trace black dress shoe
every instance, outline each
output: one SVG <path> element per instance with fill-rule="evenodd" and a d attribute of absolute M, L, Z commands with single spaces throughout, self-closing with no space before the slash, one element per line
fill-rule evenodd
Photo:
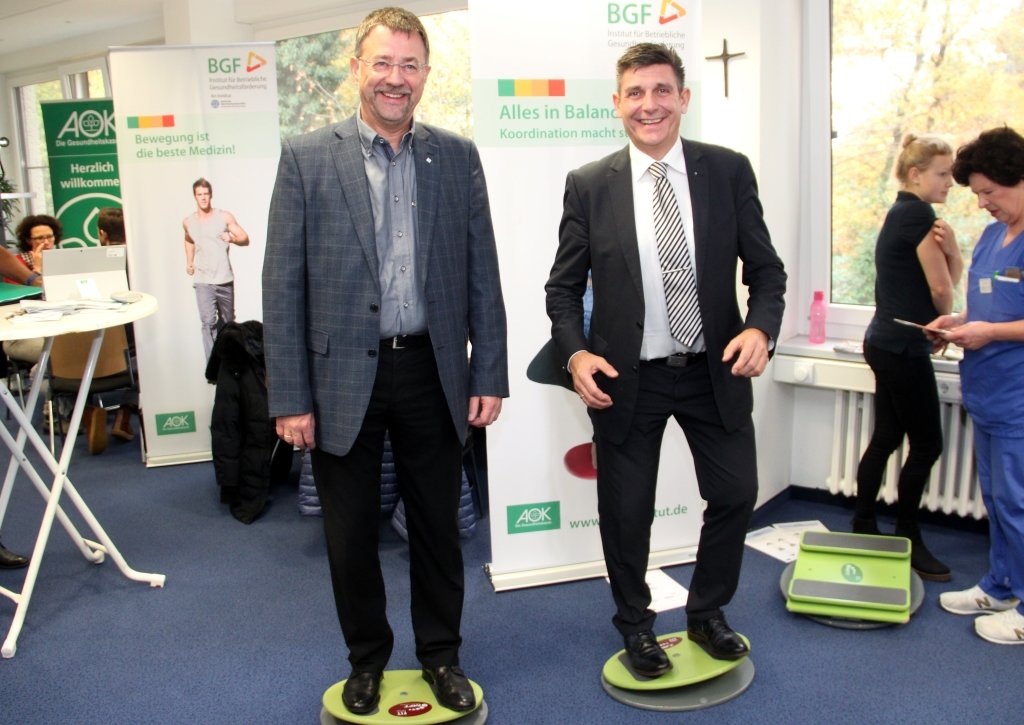
<path fill-rule="evenodd" d="M 689 639 L 700 646 L 705 652 L 713 658 L 721 660 L 735 660 L 747 656 L 751 650 L 742 638 L 733 630 L 728 625 L 723 615 L 717 615 L 706 620 L 689 623 L 687 631 Z"/>
<path fill-rule="evenodd" d="M 382 673 L 364 672 L 352 674 L 343 687 L 342 698 L 343 703 L 348 710 L 355 714 L 367 714 L 375 709 L 380 699 L 379 691 L 381 681 L 383 677 Z"/>
<path fill-rule="evenodd" d="M 624 636 L 625 650 L 633 670 L 644 676 L 653 678 L 662 675 L 673 666 L 651 630 L 645 630 Z"/>
<path fill-rule="evenodd" d="M 23 556 L 14 553 L 8 550 L 0 543 L 0 569 L 14 569 L 26 567 L 29 563 L 29 559 Z"/>
<path fill-rule="evenodd" d="M 423 679 L 428 682 L 439 704 L 456 712 L 466 712 L 472 710 L 476 707 L 476 700 L 471 684 L 461 668 L 455 665 L 445 666 L 432 669 L 423 668 L 422 673 Z"/>

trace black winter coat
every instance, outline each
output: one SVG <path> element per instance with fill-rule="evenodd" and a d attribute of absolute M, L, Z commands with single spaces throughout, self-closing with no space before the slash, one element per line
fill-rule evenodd
<path fill-rule="evenodd" d="M 206 371 L 206 379 L 217 384 L 211 423 L 212 450 L 216 479 L 221 489 L 221 501 L 228 504 L 233 517 L 247 524 L 256 519 L 266 505 L 271 481 L 271 461 L 278 441 L 273 421 L 269 418 L 262 324 L 256 320 L 242 323 L 227 323 L 218 334 Z"/>

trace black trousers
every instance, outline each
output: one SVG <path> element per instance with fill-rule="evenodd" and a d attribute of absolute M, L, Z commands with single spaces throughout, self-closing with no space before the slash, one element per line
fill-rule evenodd
<path fill-rule="evenodd" d="M 916 525 L 922 495 L 934 463 L 941 455 L 943 448 L 940 407 L 933 365 L 928 355 L 908 355 L 893 353 L 865 343 L 864 355 L 876 378 L 876 392 L 874 398 L 874 427 L 871 439 L 859 463 L 857 477 L 856 515 L 862 519 L 874 518 L 876 501 L 889 457 L 901 444 L 905 434 L 909 442 L 909 452 L 899 476 L 897 521 L 904 525 Z"/>
<path fill-rule="evenodd" d="M 649 557 L 661 444 L 668 418 L 675 418 L 685 435 L 694 460 L 698 489 L 707 503 L 686 609 L 688 619 L 695 622 L 716 616 L 731 599 L 737 588 L 746 533 L 757 495 L 756 453 L 753 423 L 749 419 L 738 431 L 726 431 L 717 412 L 706 360 L 682 368 L 670 367 L 662 362 L 640 363 L 638 397 L 631 429 L 622 445 L 614 445 L 596 435 L 600 532 L 616 610 L 612 623 L 624 635 L 652 628 L 656 615 L 649 607 L 651 596 L 645 578 Z"/>
<path fill-rule="evenodd" d="M 378 549 L 379 542 L 381 466 L 385 431 L 389 431 L 400 493 L 405 502 L 410 550 L 411 611 L 417 657 L 424 667 L 458 664 L 464 577 L 457 519 L 460 494 L 462 451 L 440 382 L 432 348 L 427 346 L 395 350 L 381 345 L 376 381 L 361 431 L 348 454 L 338 457 L 315 448 L 311 454 L 314 479 L 322 508 L 332 582 L 338 615 L 353 671 L 383 672 L 392 652 L 394 637 L 386 615 L 386 596 Z"/>

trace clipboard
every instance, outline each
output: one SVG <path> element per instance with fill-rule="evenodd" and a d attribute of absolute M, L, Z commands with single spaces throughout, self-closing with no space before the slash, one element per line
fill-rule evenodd
<path fill-rule="evenodd" d="M 950 331 L 942 329 L 932 329 L 918 323 L 898 318 L 893 318 L 893 322 L 900 325 L 912 327 L 927 332 L 929 332 L 941 335 L 946 335 Z"/>

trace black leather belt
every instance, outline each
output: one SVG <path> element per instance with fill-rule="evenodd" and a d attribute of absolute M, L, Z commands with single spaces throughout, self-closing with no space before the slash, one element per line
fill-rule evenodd
<path fill-rule="evenodd" d="M 380 344 L 381 348 L 388 348 L 397 350 L 404 349 L 426 347 L 430 345 L 430 338 L 427 333 L 414 335 L 400 335 L 381 339 Z"/>
<path fill-rule="evenodd" d="M 695 363 L 702 361 L 706 358 L 706 351 L 695 353 L 677 353 L 667 357 L 654 359 L 646 361 L 641 361 L 642 363 L 664 365 L 671 367 L 686 367 Z"/>

